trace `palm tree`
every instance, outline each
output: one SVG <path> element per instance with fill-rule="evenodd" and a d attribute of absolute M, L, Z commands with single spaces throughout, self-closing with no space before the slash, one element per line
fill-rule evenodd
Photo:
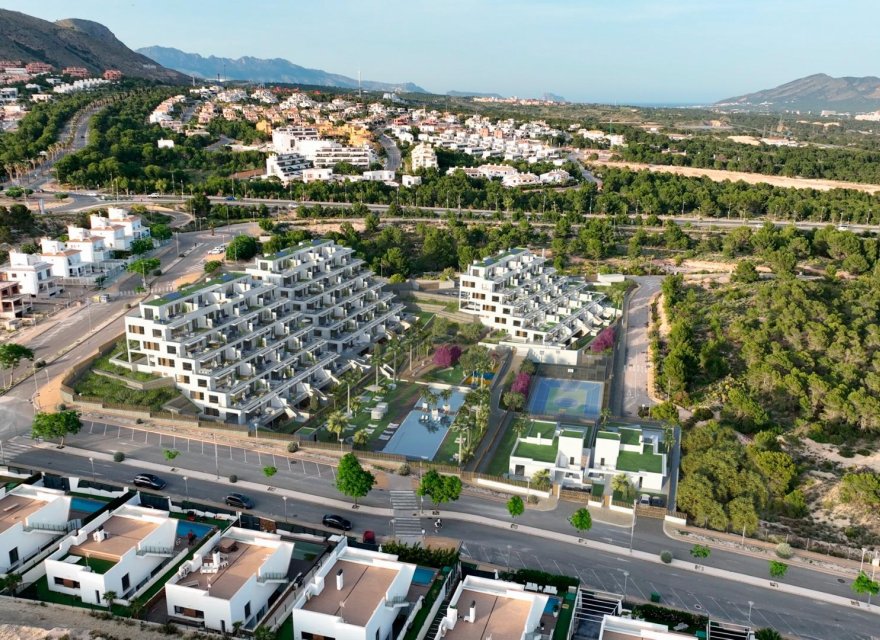
<path fill-rule="evenodd" d="M 452 395 L 452 388 L 444 388 L 439 392 L 439 396 L 443 401 L 445 406 L 448 403 Z"/>
<path fill-rule="evenodd" d="M 108 608 L 112 607 L 113 603 L 118 597 L 117 591 L 112 590 L 108 590 L 103 593 L 103 598 L 107 603 Z"/>
<path fill-rule="evenodd" d="M 365 429 L 361 429 L 356 431 L 353 437 L 353 443 L 358 446 L 364 446 L 368 443 L 369 435 Z"/>
<path fill-rule="evenodd" d="M 330 413 L 327 420 L 326 427 L 327 431 L 336 435 L 340 446 L 342 442 L 341 438 L 346 426 L 346 420 L 344 415 L 339 411 L 335 411 Z"/>
<path fill-rule="evenodd" d="M 374 345 L 372 357 L 372 363 L 375 370 L 375 386 L 379 387 L 379 380 L 380 368 L 385 362 L 386 358 L 385 351 L 382 345 L 378 342 Z"/>

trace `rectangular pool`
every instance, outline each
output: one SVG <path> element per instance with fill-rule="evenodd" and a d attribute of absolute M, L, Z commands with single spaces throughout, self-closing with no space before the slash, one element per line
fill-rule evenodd
<path fill-rule="evenodd" d="M 450 411 L 445 422 L 431 419 L 430 413 L 422 410 L 424 400 L 421 396 L 412 411 L 408 414 L 384 448 L 382 452 L 403 455 L 410 458 L 430 460 L 434 457 L 464 401 L 464 392 L 453 390 L 448 402 Z M 423 421 L 422 416 L 428 416 L 428 421 Z M 440 401 L 440 407 L 448 403 Z"/>
<path fill-rule="evenodd" d="M 178 537 L 182 538 L 187 536 L 191 531 L 196 537 L 196 539 L 200 540 L 208 534 L 213 528 L 213 526 L 208 524 L 193 522 L 186 520 L 180 520 L 178 523 L 176 532 Z"/>
<path fill-rule="evenodd" d="M 412 583 L 416 585 L 425 586 L 430 585 L 437 573 L 436 569 L 421 566 L 417 566 L 414 572 Z"/>
<path fill-rule="evenodd" d="M 78 511 L 90 514 L 100 510 L 108 504 L 102 501 L 78 497 L 72 497 L 71 502 L 71 510 Z"/>

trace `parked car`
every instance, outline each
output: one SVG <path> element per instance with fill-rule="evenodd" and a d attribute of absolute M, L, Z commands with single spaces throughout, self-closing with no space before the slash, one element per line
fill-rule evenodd
<path fill-rule="evenodd" d="M 647 494 L 641 494 L 640 498 L 639 499 L 639 505 L 642 506 L 650 506 L 651 502 L 651 497 Z"/>
<path fill-rule="evenodd" d="M 147 473 L 143 473 L 135 476 L 133 480 L 133 484 L 138 487 L 146 488 L 156 490 L 162 490 L 167 484 L 167 482 L 154 474 Z"/>
<path fill-rule="evenodd" d="M 324 526 L 331 528 L 339 529 L 344 531 L 348 531 L 352 529 L 351 522 L 342 516 L 333 514 L 328 514 L 323 517 L 322 522 Z"/>
<path fill-rule="evenodd" d="M 226 496 L 224 500 L 225 504 L 232 507 L 243 509 L 251 509 L 254 507 L 254 503 L 252 499 L 240 493 L 233 493 Z"/>
<path fill-rule="evenodd" d="M 367 530 L 363 532 L 363 537 L 362 539 L 363 543 L 372 544 L 376 544 L 376 539 L 375 532 L 371 530 Z"/>
<path fill-rule="evenodd" d="M 234 201 L 237 199 L 233 196 L 228 196 L 224 199 L 227 201 Z"/>
<path fill-rule="evenodd" d="M 665 507 L 665 498 L 662 496 L 651 496 L 650 501 L 650 505 L 656 507 Z"/>

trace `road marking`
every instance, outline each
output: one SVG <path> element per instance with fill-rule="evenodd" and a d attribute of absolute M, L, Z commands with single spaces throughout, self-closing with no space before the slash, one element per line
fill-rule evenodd
<path fill-rule="evenodd" d="M 590 570 L 596 578 L 597 581 L 597 585 L 602 587 L 601 588 L 602 590 L 607 592 L 608 590 L 604 582 L 599 576 L 597 572 L 591 568 Z"/>

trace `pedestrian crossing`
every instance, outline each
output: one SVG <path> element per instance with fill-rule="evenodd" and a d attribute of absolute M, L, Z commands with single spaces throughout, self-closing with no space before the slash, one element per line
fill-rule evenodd
<path fill-rule="evenodd" d="M 418 502 L 415 494 L 412 490 L 407 491 L 391 490 L 390 495 L 391 504 L 394 514 L 394 525 L 393 530 L 395 535 L 399 538 L 406 538 L 415 537 L 420 539 L 423 535 L 423 528 L 419 517 Z"/>
<path fill-rule="evenodd" d="M 20 455 L 29 451 L 35 447 L 36 443 L 29 435 L 18 435 L 9 439 L 4 442 L 0 442 L 0 452 L 2 452 L 2 461 L 5 463 L 15 459 Z"/>

